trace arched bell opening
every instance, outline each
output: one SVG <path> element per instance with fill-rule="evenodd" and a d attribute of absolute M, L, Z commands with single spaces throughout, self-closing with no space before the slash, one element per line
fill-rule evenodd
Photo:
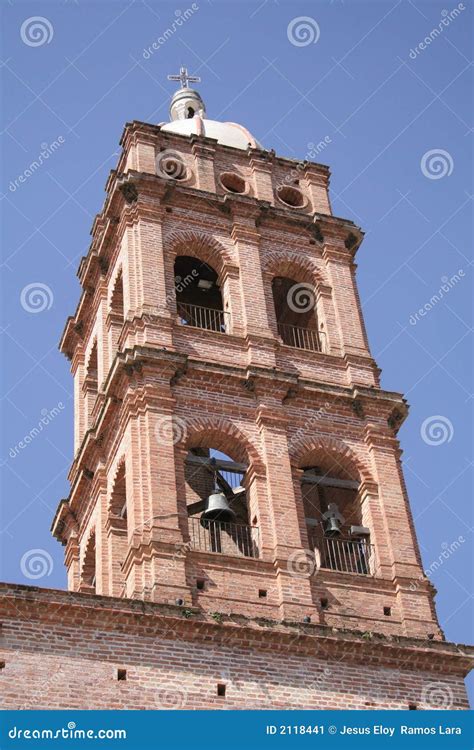
<path fill-rule="evenodd" d="M 117 321 L 123 322 L 124 318 L 124 297 L 123 276 L 121 270 L 117 276 L 110 300 L 110 311 L 111 313 Z"/>
<path fill-rule="evenodd" d="M 94 341 L 87 360 L 85 371 L 83 390 L 85 401 L 85 414 L 88 428 L 90 428 L 92 423 L 92 415 L 98 392 L 98 350 L 97 341 Z"/>
<path fill-rule="evenodd" d="M 250 508 L 251 502 L 247 476 L 247 465 L 236 461 L 217 449 L 198 447 L 189 450 L 185 462 L 185 475 L 186 503 L 191 543 L 193 548 L 208 552 L 251 557 L 258 557 L 258 529 L 250 524 Z"/>
<path fill-rule="evenodd" d="M 321 336 L 318 328 L 317 305 L 317 290 L 311 283 L 299 282 L 289 277 L 275 276 L 272 282 L 272 292 L 278 331 L 283 343 L 292 347 L 314 351 L 321 351 Z"/>
<path fill-rule="evenodd" d="M 354 479 L 336 460 L 329 459 L 324 464 L 304 466 L 301 481 L 301 489 L 309 547 L 316 552 L 321 567 L 342 572 L 372 575 L 375 569 L 374 549 L 370 541 L 370 529 L 364 526 L 358 479 Z"/>
<path fill-rule="evenodd" d="M 90 533 L 84 552 L 81 578 L 80 591 L 88 593 L 96 593 L 96 542 L 95 533 L 94 531 Z"/>
<path fill-rule="evenodd" d="M 128 549 L 128 512 L 126 482 L 126 469 L 125 460 L 121 461 L 116 473 L 109 501 L 109 509 L 107 523 L 107 532 L 109 544 L 109 569 L 111 588 L 111 595 L 118 596 L 125 595 L 125 580 L 123 568 Z"/>
<path fill-rule="evenodd" d="M 223 333 L 228 332 L 228 313 L 224 312 L 223 302 L 218 275 L 212 267 L 198 258 L 190 256 L 177 256 L 174 265 L 174 277 L 176 297 L 177 311 L 181 324 Z"/>
<path fill-rule="evenodd" d="M 97 341 L 95 341 L 91 349 L 87 365 L 86 374 L 86 379 L 88 388 L 96 393 L 98 389 L 98 352 Z"/>

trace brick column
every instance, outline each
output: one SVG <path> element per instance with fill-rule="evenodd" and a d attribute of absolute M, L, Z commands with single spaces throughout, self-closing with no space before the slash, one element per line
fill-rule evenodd
<path fill-rule="evenodd" d="M 240 282 L 241 298 L 243 302 L 243 330 L 249 341 L 249 363 L 268 367 L 275 365 L 274 344 L 274 338 L 269 324 L 264 285 L 261 267 L 259 245 L 260 237 L 255 221 L 257 215 L 253 206 L 232 201 L 232 216 L 233 224 L 231 234 L 237 252 L 240 271 Z"/>
<path fill-rule="evenodd" d="M 250 151 L 251 156 L 249 162 L 253 174 L 256 198 L 261 201 L 265 201 L 273 205 L 274 201 L 272 178 L 272 155 L 268 153 L 253 153 Z"/>
<path fill-rule="evenodd" d="M 131 476 L 131 511 L 133 518 L 129 520 L 129 538 L 132 546 L 127 559 L 126 571 L 128 595 L 158 601 L 174 602 L 176 598 L 189 599 L 189 591 L 186 581 L 184 559 L 176 563 L 176 549 L 184 543 L 182 513 L 178 500 L 175 458 L 175 443 L 182 438 L 182 422 L 174 417 L 175 402 L 170 386 L 170 379 L 176 370 L 163 363 L 152 368 L 143 367 L 130 411 L 130 453 L 132 457 Z M 152 381 L 152 385 L 143 387 L 143 383 Z"/>
<path fill-rule="evenodd" d="M 96 509 L 95 535 L 96 545 L 96 593 L 106 595 L 109 593 L 109 567 L 108 544 L 106 532 L 107 508 L 107 479 L 104 465 L 101 461 L 94 474 L 93 489 L 96 500 L 94 504 Z"/>
<path fill-rule="evenodd" d="M 127 334 L 123 346 L 130 347 L 137 344 L 172 348 L 172 325 L 175 316 L 173 288 L 168 288 L 166 281 L 166 261 L 163 243 L 163 225 L 164 207 L 156 203 L 151 207 L 139 205 L 135 226 L 128 232 L 126 244 L 123 249 L 124 254 L 123 273 L 125 310 L 129 311 L 126 323 Z"/>
<path fill-rule="evenodd" d="M 336 315 L 344 352 L 360 355 L 370 356 L 360 308 L 356 294 L 354 280 L 354 269 L 350 253 L 342 244 L 325 244 L 323 250 L 323 257 L 325 261 L 334 296 Z"/>
<path fill-rule="evenodd" d="M 393 436 L 383 433 L 373 425 L 369 424 L 366 429 L 366 439 L 379 489 L 381 512 L 383 516 L 386 533 L 384 543 L 386 553 L 383 557 L 385 573 L 390 575 L 395 585 L 404 631 L 408 635 L 426 635 L 430 633 L 439 634 L 439 628 L 437 624 L 433 606 L 432 596 L 427 586 L 421 586 L 414 590 L 413 583 L 423 578 L 422 565 L 406 492 L 400 461 L 400 450 L 398 442 Z"/>
<path fill-rule="evenodd" d="M 309 551 L 304 547 L 298 515 L 288 448 L 286 422 L 278 416 L 281 404 L 277 399 L 273 398 L 260 403 L 257 412 L 257 424 L 261 435 L 264 462 L 267 469 L 267 489 L 273 535 L 273 560 L 279 593 L 279 603 L 282 619 L 299 619 L 308 614 L 317 618 L 317 611 L 313 604 L 311 589 L 309 578 L 314 572 Z M 269 389 L 266 385 L 267 395 Z"/>
<path fill-rule="evenodd" d="M 325 172 L 321 172 L 322 168 L 312 164 L 308 164 L 304 170 L 304 176 L 310 196 L 313 210 L 313 212 L 324 214 L 332 214 L 329 200 L 328 189 L 329 175 L 326 167 Z"/>
<path fill-rule="evenodd" d="M 322 352 L 336 356 L 341 356 L 342 351 L 341 346 L 341 337 L 335 309 L 332 288 L 326 285 L 320 284 L 317 287 L 317 308 L 319 329 Z"/>
<path fill-rule="evenodd" d="M 80 583 L 80 549 L 78 540 L 77 531 L 71 533 L 66 544 L 65 561 L 65 565 L 67 569 L 67 587 L 69 591 L 78 591 Z"/>
<path fill-rule="evenodd" d="M 76 454 L 80 446 L 87 428 L 87 407 L 83 390 L 84 386 L 85 370 L 84 355 L 82 351 L 76 354 L 73 363 L 74 387 L 74 453 Z"/>
<path fill-rule="evenodd" d="M 215 171 L 214 166 L 215 148 L 203 143 L 195 137 L 192 140 L 192 152 L 195 158 L 195 165 L 197 181 L 197 187 L 201 190 L 214 193 L 216 192 Z"/>

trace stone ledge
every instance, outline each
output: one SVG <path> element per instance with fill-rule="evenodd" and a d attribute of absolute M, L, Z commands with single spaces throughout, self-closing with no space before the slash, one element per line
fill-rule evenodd
<path fill-rule="evenodd" d="M 0 648 L 7 630 L 5 621 L 13 619 L 20 629 L 22 616 L 30 629 L 37 624 L 58 625 L 63 629 L 69 625 L 76 627 L 79 622 L 86 641 L 88 628 L 93 627 L 108 631 L 126 632 L 137 636 L 161 633 L 164 640 L 172 640 L 174 636 L 181 639 L 208 642 L 233 647 L 338 659 L 357 663 L 396 668 L 402 666 L 406 669 L 448 673 L 465 676 L 471 669 L 474 657 L 474 647 L 402 636 L 388 636 L 377 633 L 340 629 L 318 624 L 269 620 L 262 618 L 249 618 L 242 615 L 206 614 L 195 608 L 124 599 L 16 584 L 0 583 Z"/>

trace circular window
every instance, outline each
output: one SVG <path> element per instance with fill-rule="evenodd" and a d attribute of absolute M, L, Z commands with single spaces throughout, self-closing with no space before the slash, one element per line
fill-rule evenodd
<path fill-rule="evenodd" d="M 301 208 L 306 205 L 306 201 L 303 193 L 298 189 L 294 187 L 290 186 L 280 186 L 277 190 L 277 195 L 279 200 L 286 205 L 295 208 Z"/>
<path fill-rule="evenodd" d="M 184 180 L 187 176 L 187 170 L 186 165 L 181 155 L 177 152 L 169 150 L 164 150 L 157 155 L 156 164 L 157 173 L 162 177 L 178 180 Z"/>
<path fill-rule="evenodd" d="M 246 192 L 247 188 L 246 182 L 239 174 L 232 172 L 225 172 L 220 175 L 220 182 L 224 189 L 228 191 L 233 193 L 242 194 Z"/>

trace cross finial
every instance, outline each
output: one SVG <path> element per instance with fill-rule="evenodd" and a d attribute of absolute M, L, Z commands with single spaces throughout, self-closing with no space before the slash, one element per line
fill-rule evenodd
<path fill-rule="evenodd" d="M 168 75 L 168 80 L 177 81 L 181 81 L 181 88 L 188 88 L 188 82 L 200 82 L 201 80 L 199 76 L 193 76 L 189 75 L 186 67 L 181 66 L 179 74 L 175 75 Z"/>

